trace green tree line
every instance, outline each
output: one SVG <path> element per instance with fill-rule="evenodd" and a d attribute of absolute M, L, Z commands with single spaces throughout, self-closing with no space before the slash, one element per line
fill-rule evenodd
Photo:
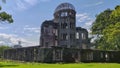
<path fill-rule="evenodd" d="M 99 14 L 99 15 L 96 16 L 96 19 L 92 25 L 91 29 L 92 33 L 92 34 L 97 36 L 97 40 L 96 38 L 94 46 L 95 44 L 96 48 L 106 50 L 120 50 L 120 5 L 119 5 L 117 6 L 116 6 L 114 10 L 108 9 L 107 9 Z"/>
<path fill-rule="evenodd" d="M 11 48 L 11 47 L 3 45 L 4 46 L 0 46 L 0 59 L 3 55 L 4 50 Z"/>

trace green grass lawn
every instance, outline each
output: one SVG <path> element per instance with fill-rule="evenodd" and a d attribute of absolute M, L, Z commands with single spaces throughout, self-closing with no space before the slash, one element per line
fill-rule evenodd
<path fill-rule="evenodd" d="M 60 64 L 55 63 L 57 64 L 52 64 L 38 63 L 24 63 L 20 62 L 6 61 L 1 61 L 0 64 L 0 68 L 120 68 L 120 64 L 114 63 L 76 63 L 64 64 L 60 63 L 62 64 L 58 63 Z"/>

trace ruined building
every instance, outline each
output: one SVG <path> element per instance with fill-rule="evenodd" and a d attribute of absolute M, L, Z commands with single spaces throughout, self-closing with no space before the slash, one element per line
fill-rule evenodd
<path fill-rule="evenodd" d="M 52 20 L 48 20 L 43 22 L 41 28 L 41 32 L 40 43 L 41 47 L 46 47 L 44 48 L 48 47 L 48 48 L 53 46 L 57 47 L 61 47 L 72 48 L 85 49 L 87 48 L 89 43 L 88 40 L 88 33 L 86 29 L 80 27 L 76 27 L 76 14 L 75 7 L 71 4 L 67 3 L 63 3 L 61 4 L 55 9 L 54 14 L 54 19 Z"/>
<path fill-rule="evenodd" d="M 76 13 L 75 9 L 73 5 L 68 3 L 61 3 L 55 10 L 54 15 L 54 19 L 52 20 L 48 20 L 43 22 L 41 26 L 40 46 L 26 47 L 20 47 L 8 49 L 4 51 L 3 56 L 4 59 L 17 60 L 23 61 L 36 62 L 119 62 L 120 64 L 120 51 L 109 51 L 97 50 L 89 49 L 88 33 L 86 29 L 80 27 L 76 27 Z"/>

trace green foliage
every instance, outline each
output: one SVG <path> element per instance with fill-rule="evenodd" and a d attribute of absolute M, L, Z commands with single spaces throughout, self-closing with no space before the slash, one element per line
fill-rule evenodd
<path fill-rule="evenodd" d="M 1 12 L 0 15 L 0 21 L 9 21 L 7 22 L 12 23 L 13 21 L 12 16 L 8 14 L 5 12 Z"/>
<path fill-rule="evenodd" d="M 13 23 L 13 20 L 11 15 L 3 11 L 1 12 L 0 13 L 0 22 L 4 22 Z M 2 8 L 1 7 L 0 5 L 0 12 Z M 5 0 L 2 1 L 5 2 Z"/>
<path fill-rule="evenodd" d="M 91 31 L 92 29 L 92 34 L 94 34 L 98 35 L 98 38 L 95 42 L 96 47 L 100 49 L 107 50 L 120 50 L 120 5 L 119 5 L 117 6 L 116 6 L 114 10 L 112 10 L 108 9 L 101 13 L 97 16 L 95 21 L 92 26 Z"/>
<path fill-rule="evenodd" d="M 96 16 L 96 20 L 95 21 L 92 25 L 91 30 L 92 30 L 92 34 L 102 34 L 103 29 L 107 28 L 105 27 L 109 25 L 110 21 L 109 18 L 110 20 L 110 16 L 112 12 L 112 10 L 108 9 L 98 15 Z"/>
<path fill-rule="evenodd" d="M 8 46 L 0 46 L 0 57 L 2 57 L 3 51 L 6 49 L 11 48 Z"/>
<path fill-rule="evenodd" d="M 110 21 L 114 24 L 118 22 L 120 22 L 120 5 L 119 5 L 115 7 L 115 11 L 114 9 L 110 17 Z"/>
<path fill-rule="evenodd" d="M 107 41 L 105 42 L 109 44 L 110 45 L 106 48 L 114 50 L 120 50 L 120 22 L 119 22 L 114 25 L 109 25 L 105 30 L 104 28 L 103 34 L 104 32 L 103 36 L 104 34 L 103 38 Z"/>

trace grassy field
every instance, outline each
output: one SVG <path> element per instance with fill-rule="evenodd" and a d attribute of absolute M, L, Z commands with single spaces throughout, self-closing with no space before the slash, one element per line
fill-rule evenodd
<path fill-rule="evenodd" d="M 61 63 L 57 64 L 51 64 L 37 63 L 23 63 L 19 62 L 7 61 L 1 61 L 0 64 L 0 68 L 120 68 L 120 64 L 114 63 L 77 63 L 63 64 L 59 64 Z"/>

